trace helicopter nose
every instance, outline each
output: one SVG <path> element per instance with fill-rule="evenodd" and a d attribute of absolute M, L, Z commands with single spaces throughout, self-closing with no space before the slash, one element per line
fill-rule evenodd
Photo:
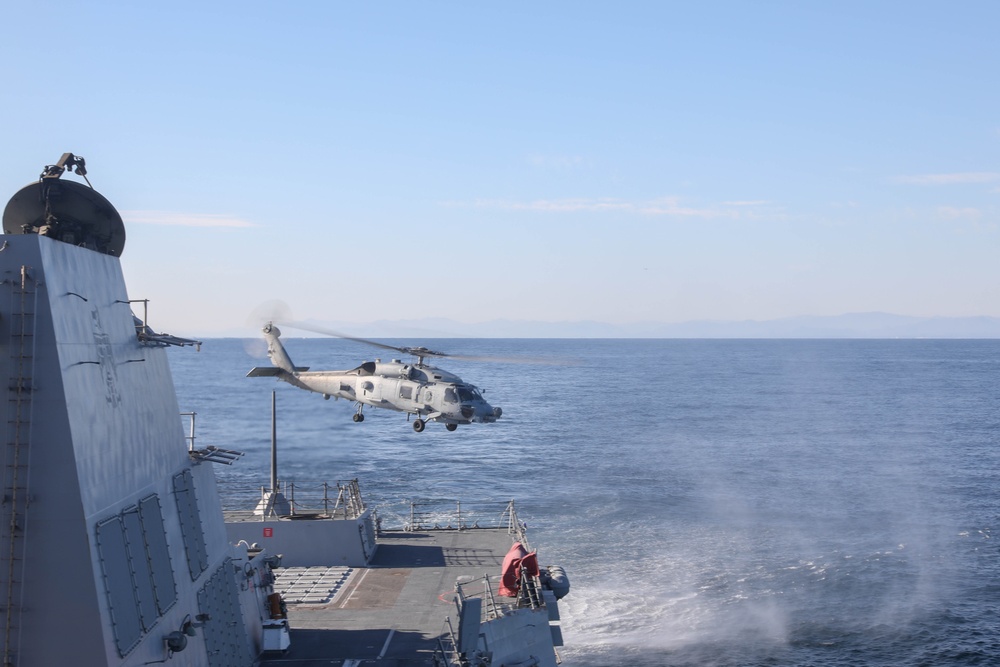
<path fill-rule="evenodd" d="M 499 418 L 501 417 L 503 412 L 501 408 L 500 407 L 496 407 L 493 409 L 493 413 L 495 418 Z"/>
<path fill-rule="evenodd" d="M 495 422 L 501 411 L 484 402 L 471 405 L 462 405 L 460 409 L 462 416 L 472 422 L 479 423 L 491 423 Z"/>

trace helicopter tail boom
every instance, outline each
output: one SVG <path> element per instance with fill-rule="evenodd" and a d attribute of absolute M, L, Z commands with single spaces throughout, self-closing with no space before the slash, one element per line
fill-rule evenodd
<path fill-rule="evenodd" d="M 281 370 L 293 375 L 300 370 L 295 367 L 280 341 L 280 330 L 270 322 L 264 326 L 262 331 L 265 339 L 268 345 L 268 356 L 276 370 Z M 280 373 L 274 374 L 280 376 Z"/>

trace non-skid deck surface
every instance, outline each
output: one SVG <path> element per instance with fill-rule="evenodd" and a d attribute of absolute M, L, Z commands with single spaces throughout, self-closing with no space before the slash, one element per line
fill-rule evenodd
<path fill-rule="evenodd" d="M 499 576 L 503 558 L 513 541 L 505 530 L 472 529 L 461 531 L 391 532 L 380 535 L 375 558 L 368 568 L 289 568 L 279 571 L 276 586 L 286 600 L 291 629 L 291 647 L 285 654 L 265 656 L 263 664 L 291 667 L 361 667 L 378 661 L 379 667 L 413 667 L 431 665 L 438 638 L 448 630 L 444 619 L 450 616 L 457 630 L 456 608 L 453 599 L 456 578 L 463 577 L 481 579 L 484 575 Z M 478 583 L 466 587 L 466 594 L 480 594 L 483 587 Z"/>

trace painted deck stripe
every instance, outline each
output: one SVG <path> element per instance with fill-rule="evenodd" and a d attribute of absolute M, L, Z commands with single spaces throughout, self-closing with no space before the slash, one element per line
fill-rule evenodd
<path fill-rule="evenodd" d="M 382 660 L 386 653 L 390 643 L 395 631 L 394 629 L 390 629 L 389 633 L 380 653 L 377 659 Z"/>

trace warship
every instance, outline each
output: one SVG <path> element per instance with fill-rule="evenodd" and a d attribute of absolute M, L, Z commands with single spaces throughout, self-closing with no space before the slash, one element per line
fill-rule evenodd
<path fill-rule="evenodd" d="M 358 480 L 323 486 L 323 497 L 313 503 L 279 488 L 272 450 L 271 480 L 255 508 L 224 512 L 215 466 L 245 464 L 239 450 L 196 446 L 186 434 L 165 350 L 171 346 L 201 346 L 199 341 L 157 332 L 148 324 L 147 300 L 129 298 L 120 263 L 126 237 L 123 219 L 110 202 L 90 186 L 84 159 L 67 152 L 35 181 L 14 194 L 4 209 L 0 257 L 0 368 L 6 383 L 0 524 L 0 644 L 3 667 L 175 664 L 214 667 L 241 667 L 261 664 L 406 667 L 445 666 L 549 667 L 558 663 L 562 642 L 558 601 L 570 588 L 563 569 L 540 565 L 511 500 L 486 524 L 457 505 L 454 519 L 413 511 L 400 527 L 384 528 L 376 509 L 365 505 Z"/>

